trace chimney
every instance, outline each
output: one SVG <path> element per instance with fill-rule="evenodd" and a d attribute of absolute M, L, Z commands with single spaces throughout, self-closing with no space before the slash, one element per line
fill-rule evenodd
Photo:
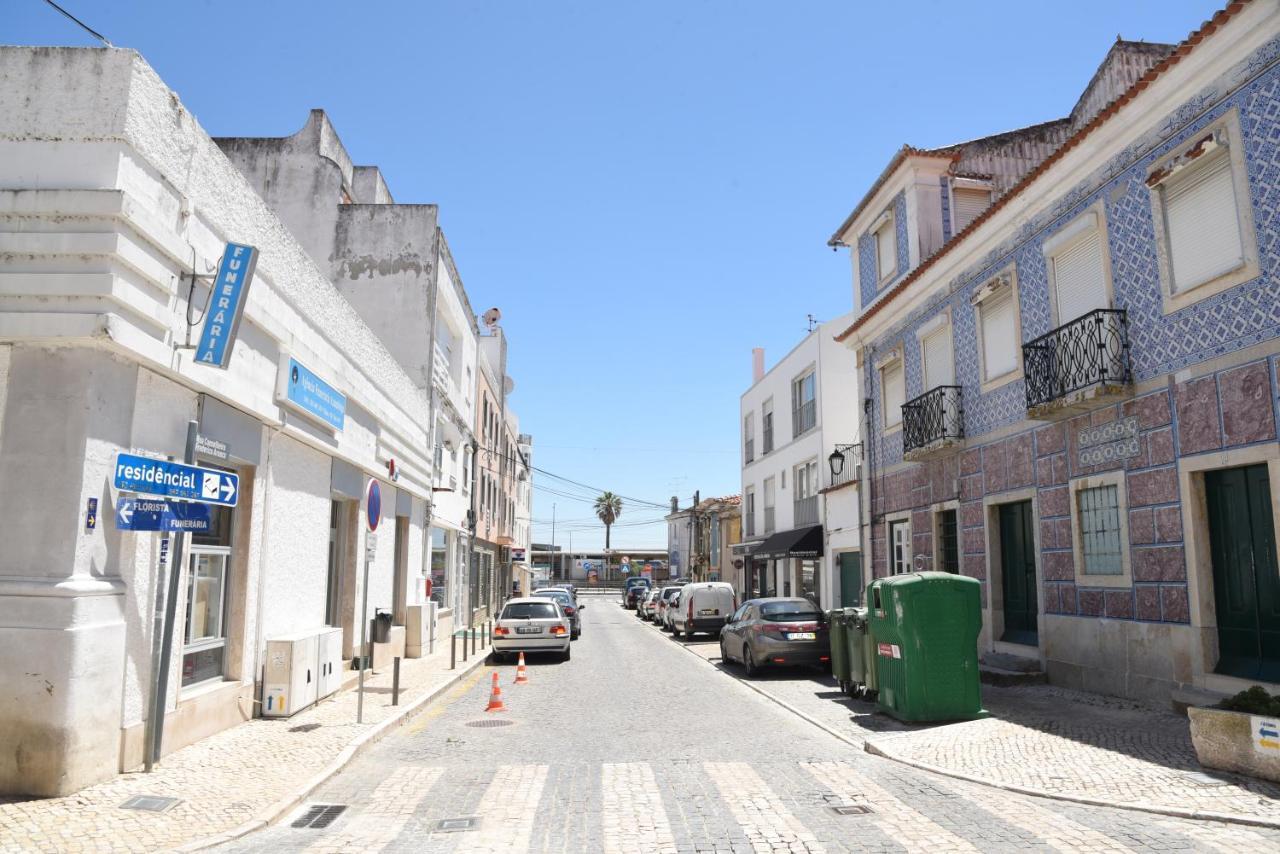
<path fill-rule="evenodd" d="M 765 373 L 764 366 L 764 348 L 757 347 L 752 349 L 752 362 L 753 384 L 760 382 L 763 378 Z"/>

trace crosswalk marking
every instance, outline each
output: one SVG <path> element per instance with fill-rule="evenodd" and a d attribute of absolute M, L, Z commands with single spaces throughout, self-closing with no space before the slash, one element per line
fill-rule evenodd
<path fill-rule="evenodd" d="M 675 845 L 675 840 L 658 788 L 654 773 L 649 763 L 605 763 L 602 767 L 603 808 L 602 813 L 604 851 L 611 852 L 660 851 Z"/>
<path fill-rule="evenodd" d="M 784 845 L 789 852 L 803 851 L 807 854 L 818 854 L 826 850 L 814 835 L 789 811 L 784 803 L 747 763 L 705 763 L 705 769 L 719 790 L 723 799 L 754 850 L 758 852 L 772 852 Z"/>
<path fill-rule="evenodd" d="M 429 790 L 442 775 L 444 769 L 439 767 L 407 767 L 398 769 L 376 787 L 369 795 L 367 803 L 358 814 L 343 826 L 340 832 L 332 834 L 322 834 L 304 850 L 321 854 L 351 851 L 377 852 L 394 842 L 427 796 Z"/>
<path fill-rule="evenodd" d="M 909 850 L 919 850 L 959 852 L 977 852 L 979 849 L 906 804 L 848 764 L 835 762 L 802 763 L 802 767 L 818 781 L 835 793 L 872 807 L 874 819 L 892 839 L 901 843 Z"/>
<path fill-rule="evenodd" d="M 504 765 L 499 768 L 481 798 L 475 813 L 481 818 L 478 830 L 466 832 L 461 843 L 462 850 L 476 854 L 513 854 L 529 851 L 535 814 L 548 777 L 548 765 Z"/>

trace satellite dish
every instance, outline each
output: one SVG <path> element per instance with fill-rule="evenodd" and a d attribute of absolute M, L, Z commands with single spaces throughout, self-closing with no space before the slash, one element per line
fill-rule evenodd
<path fill-rule="evenodd" d="M 501 313 L 499 309 L 495 307 L 489 309 L 482 315 L 482 319 L 486 327 L 491 328 L 495 327 L 501 318 Z"/>

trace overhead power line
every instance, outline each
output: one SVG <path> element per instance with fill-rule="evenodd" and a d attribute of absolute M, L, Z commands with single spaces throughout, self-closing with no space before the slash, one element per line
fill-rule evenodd
<path fill-rule="evenodd" d="M 48 5 L 76 24 L 82 29 L 100 41 L 107 47 L 115 47 L 105 36 L 91 28 L 89 26 L 52 0 L 44 0 Z"/>

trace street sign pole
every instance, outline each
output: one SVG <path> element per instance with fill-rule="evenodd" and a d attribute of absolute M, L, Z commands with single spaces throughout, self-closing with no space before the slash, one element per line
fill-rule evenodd
<path fill-rule="evenodd" d="M 162 627 L 159 660 L 153 662 L 152 674 L 157 674 L 153 684 L 150 733 L 152 737 L 145 747 L 145 765 L 148 772 L 161 755 L 168 688 L 167 689 L 172 651 L 177 600 L 183 564 L 183 548 L 185 537 L 182 533 L 175 533 L 173 539 L 174 544 L 168 570 L 169 574 Z M 188 421 L 184 461 L 188 465 L 194 464 L 199 425 L 199 421 Z M 163 579 L 157 578 L 157 586 Z"/>
<path fill-rule="evenodd" d="M 371 655 L 368 650 L 368 598 L 370 566 L 376 553 L 376 531 L 381 515 L 381 495 L 377 480 L 371 478 L 366 489 L 366 520 L 367 524 L 366 545 L 363 579 L 361 618 L 360 668 L 358 674 L 357 723 L 363 723 L 364 675 L 366 667 L 371 665 Z"/>

